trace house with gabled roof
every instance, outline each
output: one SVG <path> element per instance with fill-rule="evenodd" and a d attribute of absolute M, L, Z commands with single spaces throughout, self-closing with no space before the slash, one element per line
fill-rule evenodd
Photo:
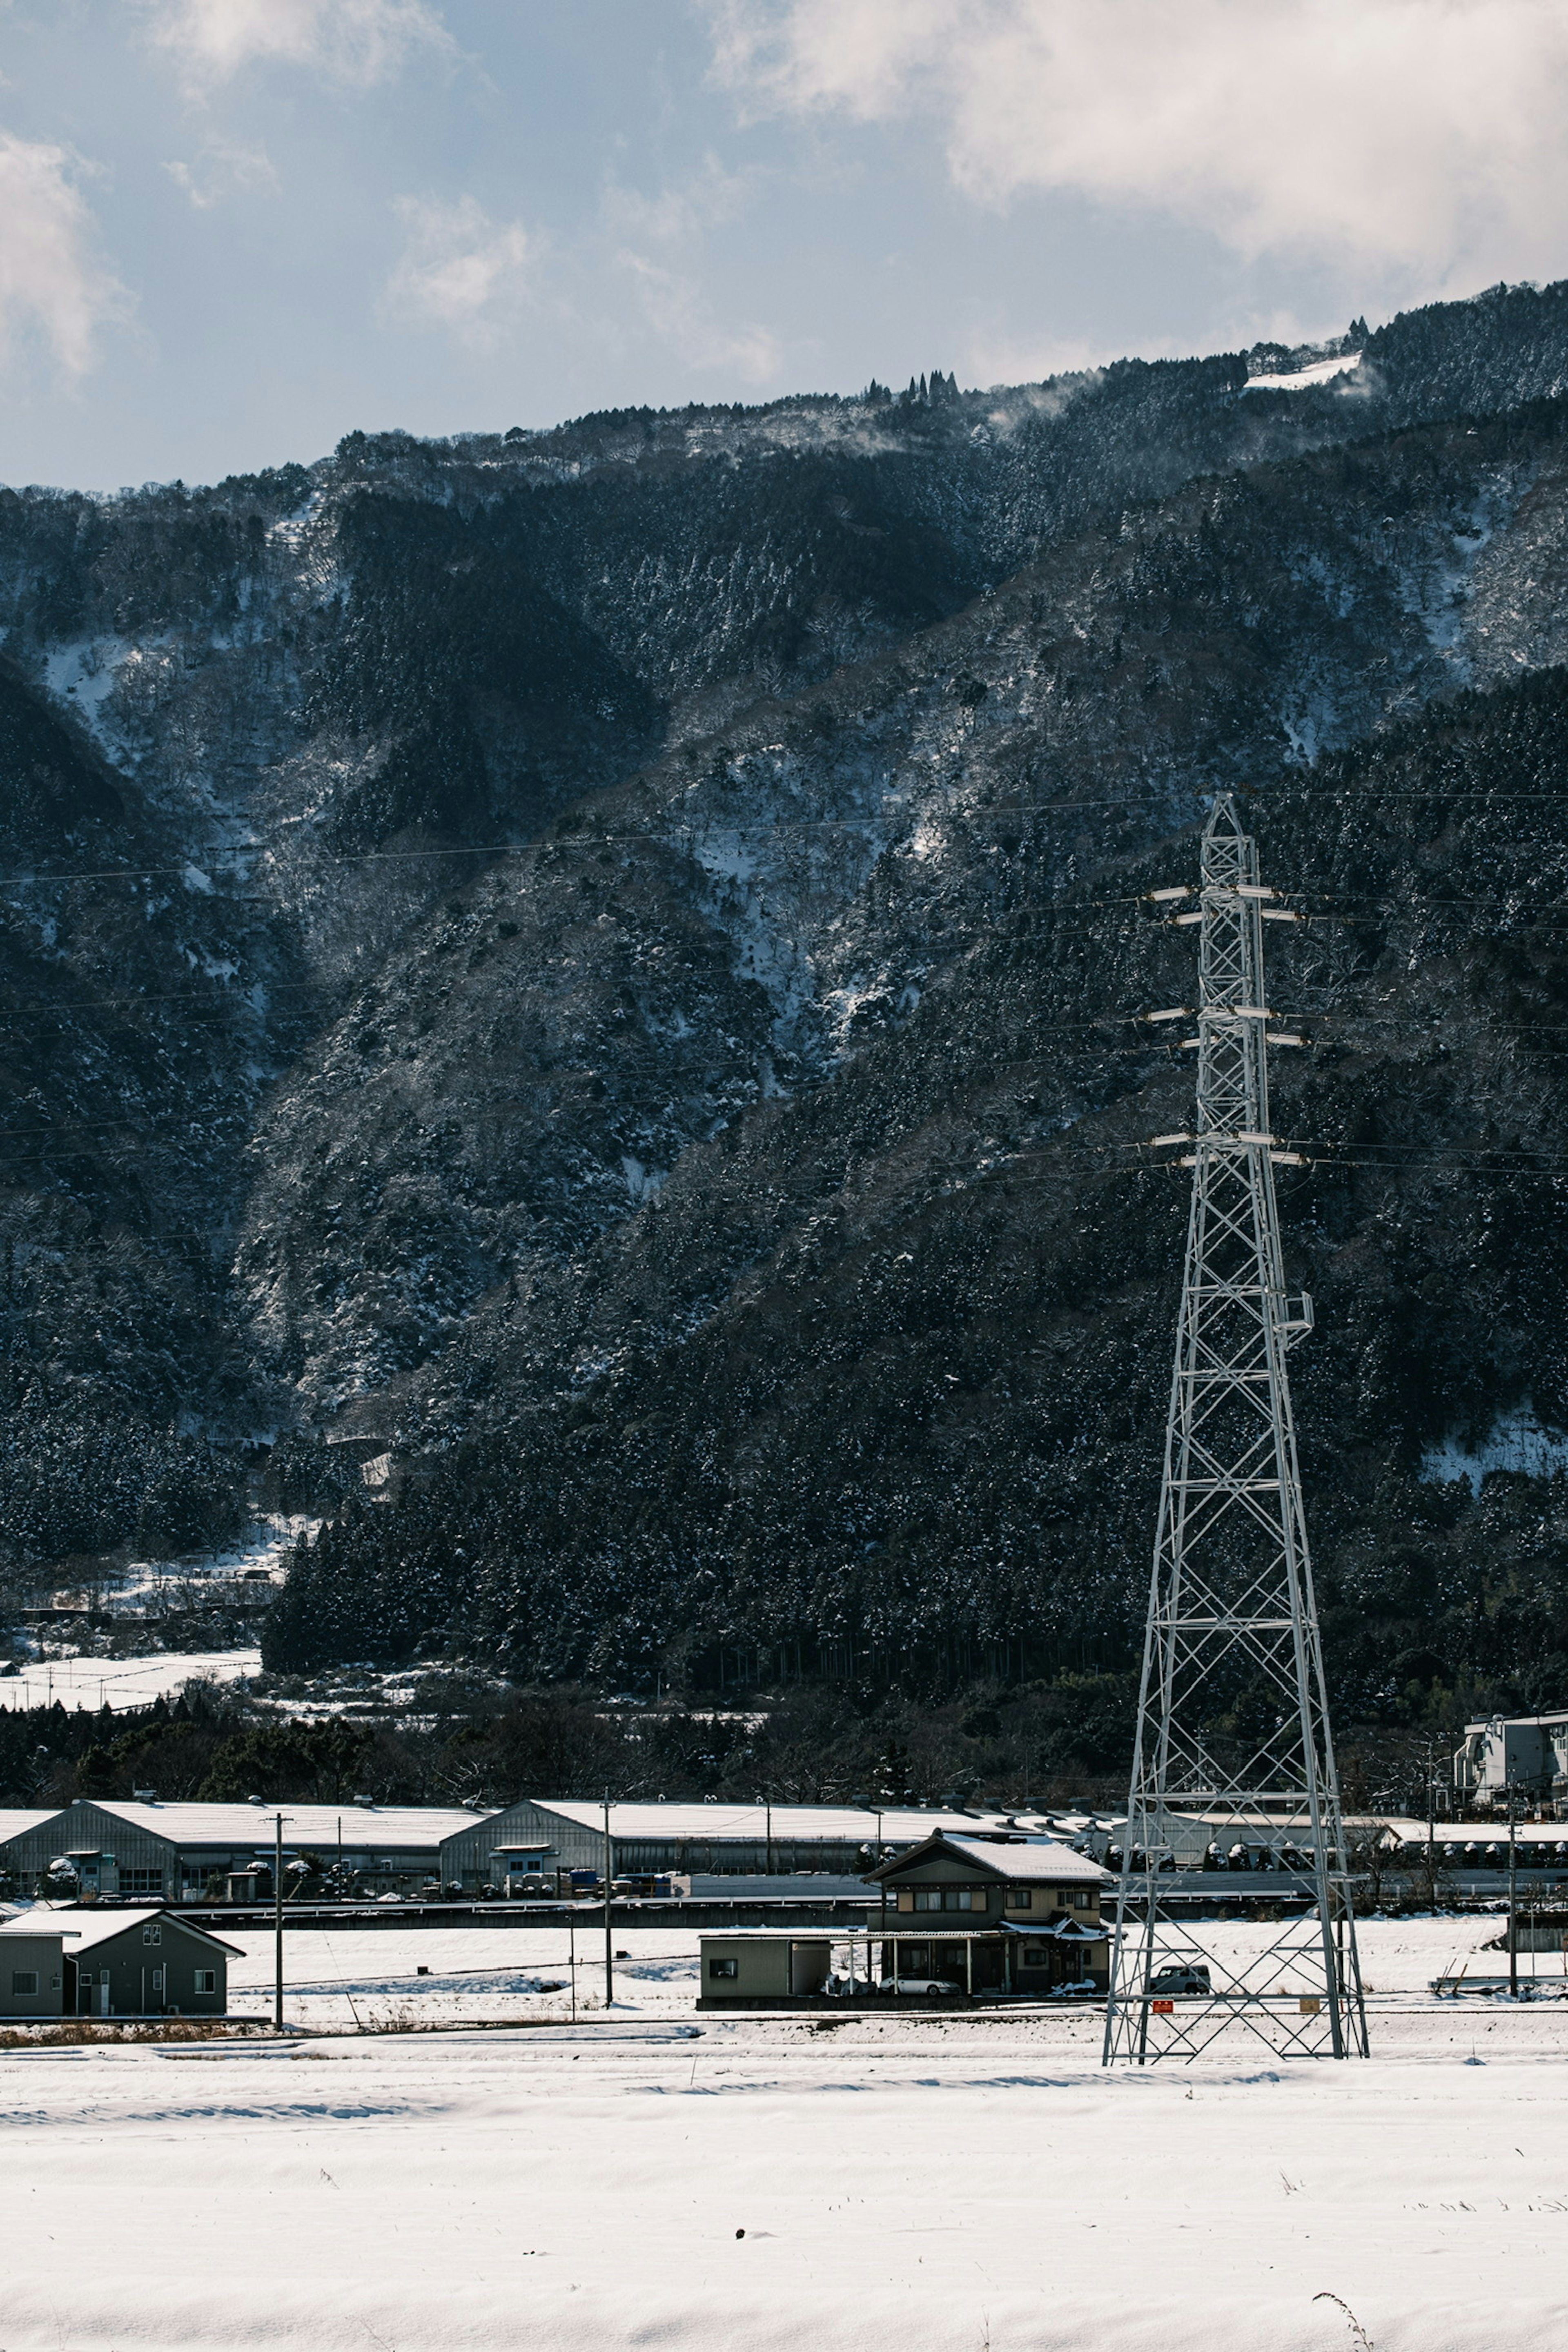
<path fill-rule="evenodd" d="M 863 1875 L 879 1897 L 864 1928 L 847 1937 L 745 1930 L 701 1937 L 701 2008 L 785 2006 L 841 1999 L 942 2000 L 1058 1995 L 1070 1986 L 1104 1990 L 1109 1979 L 1109 1931 L 1101 1917 L 1102 1896 L 1113 1875 L 1088 1856 L 1055 1842 L 999 1834 L 961 1835 L 940 1830 Z"/>
<path fill-rule="evenodd" d="M 37 1905 L 0 1924 L 0 2015 L 8 2018 L 222 2016 L 227 2009 L 226 1965 L 241 1949 L 166 1910 L 152 1908 L 62 1907 Z"/>

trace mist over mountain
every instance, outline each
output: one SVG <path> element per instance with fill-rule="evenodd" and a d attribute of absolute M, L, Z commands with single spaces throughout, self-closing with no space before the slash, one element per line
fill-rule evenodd
<path fill-rule="evenodd" d="M 1277 1076 L 1276 1123 L 1309 1158 L 1284 1192 L 1288 1258 L 1319 1312 L 1291 1365 L 1329 1644 L 1352 1710 L 1416 1718 L 1440 1691 L 1560 1700 L 1568 1687 L 1568 1494 L 1560 1479 L 1453 1467 L 1501 1459 L 1520 1415 L 1566 1429 L 1563 905 L 1568 832 L 1568 287 L 1499 289 L 1314 349 L 1142 364 L 980 394 L 937 370 L 902 394 L 607 416 L 435 443 L 354 433 L 319 465 L 104 499 L 39 489 L 0 492 L 0 761 L 8 821 L 0 918 L 1 1539 L 18 1580 L 68 1556 L 218 1540 L 256 1490 L 329 1517 L 271 1619 L 269 1663 L 463 1654 L 520 1676 L 643 1687 L 829 1674 L 877 1684 L 1121 1675 L 1142 1622 L 1185 1206 L 1182 1179 L 1140 1146 L 1184 1122 L 1191 1067 L 1141 1013 L 1192 1000 L 1194 945 L 1144 894 L 1191 877 L 1207 795 L 1247 794 L 1267 876 L 1310 920 L 1270 927 L 1270 997 L 1311 1040 Z M 1258 383 L 1329 358 L 1344 366 L 1301 389 Z"/>

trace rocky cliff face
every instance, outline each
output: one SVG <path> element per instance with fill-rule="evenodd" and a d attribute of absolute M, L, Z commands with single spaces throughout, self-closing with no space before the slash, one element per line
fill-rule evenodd
<path fill-rule="evenodd" d="M 13 1417 L 0 1528 L 21 1559 L 220 1528 L 254 1447 L 284 1430 L 371 1439 L 397 1464 L 390 1505 L 344 1508 L 275 1617 L 279 1658 L 476 1643 L 527 1671 L 616 1676 L 843 1665 L 1043 1673 L 1121 1661 L 1140 1605 L 1184 1202 L 1136 1143 L 1181 1119 L 1189 1077 L 1136 1014 L 1190 995 L 1190 943 L 1141 894 L 1188 876 L 1203 797 L 1221 784 L 1254 793 L 1268 869 L 1315 919 L 1282 927 L 1276 993 L 1312 1034 L 1278 1118 L 1315 1147 L 1289 1213 L 1321 1325 L 1296 1362 L 1332 1605 L 1365 1650 L 1366 1695 L 1521 1669 L 1559 1605 L 1554 1535 L 1532 1537 L 1535 1583 L 1488 1614 L 1486 1513 L 1418 1476 L 1424 1449 L 1530 1398 L 1554 1407 L 1555 890 L 1568 804 L 1546 799 L 1563 749 L 1568 290 L 1503 289 L 1354 337 L 1361 362 L 1313 391 L 1249 391 L 1246 359 L 1140 366 L 982 397 L 935 377 L 911 395 L 589 419 L 548 436 L 351 439 L 318 467 L 103 501 L 28 491 L 0 497 L 0 747 L 10 818 L 4 915 L 5 1370 Z M 1391 1598 L 1386 1555 L 1426 1525 L 1422 1560 Z"/>

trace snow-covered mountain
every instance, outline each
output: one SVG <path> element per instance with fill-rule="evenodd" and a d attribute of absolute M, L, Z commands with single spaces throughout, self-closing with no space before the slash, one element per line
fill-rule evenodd
<path fill-rule="evenodd" d="M 1187 949 L 1138 894 L 1188 872 L 1202 796 L 1222 782 L 1255 793 L 1269 871 L 1344 920 L 1303 926 L 1280 958 L 1291 1006 L 1324 1015 L 1289 1100 L 1314 1133 L 1419 1114 L 1429 1144 L 1556 1149 L 1552 900 L 1565 834 L 1545 800 L 1523 828 L 1454 793 L 1548 789 L 1562 752 L 1568 288 L 1500 289 L 1315 350 L 1160 363 L 978 395 L 937 373 L 900 395 L 591 418 L 544 436 L 351 437 L 317 467 L 99 500 L 43 490 L 0 493 L 0 748 L 10 811 L 3 914 L 5 1538 L 16 1560 L 221 1535 L 270 1444 L 268 1499 L 290 1508 L 353 1495 L 352 1456 L 391 1454 L 390 1504 L 347 1503 L 275 1617 L 280 1656 L 477 1641 L 549 1672 L 651 1673 L 657 1664 L 937 1656 L 1035 1673 L 1121 1658 L 1145 1547 L 1181 1201 L 1124 1147 L 1178 1120 L 1184 1078 L 1132 1013 L 1182 998 Z M 1327 1306 L 1301 1378 L 1304 1443 L 1363 1479 L 1377 1528 L 1453 1497 L 1416 1475 L 1422 1452 L 1526 1394 L 1553 1411 L 1544 1189 L 1346 1168 L 1306 1184 L 1292 1213 Z M 1410 1607 L 1358 1587 L 1354 1530 L 1328 1583 L 1356 1627 L 1389 1621 L 1368 1682 L 1421 1678 Z M 1456 1520 L 1433 1536 L 1432 1578 L 1469 1541 Z"/>

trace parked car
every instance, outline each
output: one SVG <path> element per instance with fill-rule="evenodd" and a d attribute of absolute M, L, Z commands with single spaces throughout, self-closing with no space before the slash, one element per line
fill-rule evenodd
<path fill-rule="evenodd" d="M 1152 1979 L 1149 1989 L 1152 1996 L 1196 1995 L 1210 1996 L 1212 1990 L 1210 1976 L 1206 1967 L 1195 1965 L 1172 1965 L 1156 1971 Z"/>
<path fill-rule="evenodd" d="M 878 1986 L 880 1992 L 889 1994 L 932 1995 L 956 1996 L 962 1990 L 955 1981 L 930 1977 L 901 1977 L 896 1978 L 884 1978 Z"/>

